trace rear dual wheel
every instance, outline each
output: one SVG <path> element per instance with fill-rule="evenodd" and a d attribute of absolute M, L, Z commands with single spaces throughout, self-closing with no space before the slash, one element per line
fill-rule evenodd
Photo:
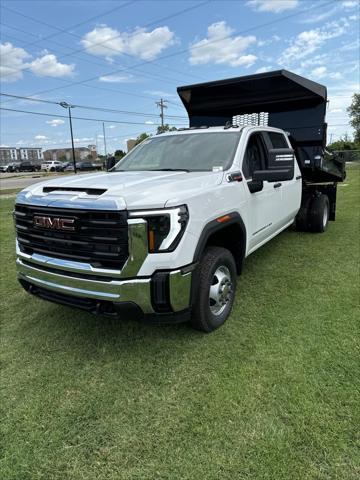
<path fill-rule="evenodd" d="M 304 201 L 296 218 L 296 228 L 300 231 L 308 231 L 316 233 L 320 233 L 325 232 L 328 226 L 330 211 L 330 205 L 328 196 L 324 194 L 318 194 L 313 197 L 309 196 Z"/>

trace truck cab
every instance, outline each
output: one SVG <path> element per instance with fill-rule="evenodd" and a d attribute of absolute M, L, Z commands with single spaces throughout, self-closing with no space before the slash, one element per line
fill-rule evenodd
<path fill-rule="evenodd" d="M 190 128 L 150 137 L 136 147 L 108 172 L 58 178 L 29 187 L 18 195 L 14 212 L 17 235 L 17 265 L 19 281 L 28 292 L 47 300 L 84 309 L 97 314 L 142 317 L 158 323 L 188 321 L 199 330 L 210 332 L 222 325 L 229 317 L 234 300 L 237 283 L 245 258 L 292 224 L 303 230 L 322 232 L 326 230 L 329 220 L 335 219 L 336 183 L 344 177 L 342 169 L 326 183 L 321 175 L 331 175 L 331 169 L 319 161 L 321 182 L 317 182 L 313 170 L 311 180 L 302 166 L 291 132 L 266 122 L 244 122 L 243 116 L 223 122 L 225 109 L 219 117 L 221 102 L 218 81 L 211 84 L 180 88 L 180 94 L 189 113 Z M 235 100 L 230 114 L 242 112 Z M 230 82 L 220 90 L 227 100 Z M 245 85 L 254 87 L 253 79 L 245 79 Z M 234 83 L 244 87 L 243 80 L 235 79 Z M 217 116 L 210 118 L 209 107 Z M 210 93 L 215 85 L 216 95 Z M 217 107 L 209 104 L 215 99 Z"/>

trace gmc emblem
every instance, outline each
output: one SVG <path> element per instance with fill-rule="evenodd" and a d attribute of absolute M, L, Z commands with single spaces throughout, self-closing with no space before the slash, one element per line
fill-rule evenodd
<path fill-rule="evenodd" d="M 33 226 L 48 229 L 68 231 L 75 231 L 75 219 L 71 218 L 50 217 L 48 216 L 39 216 L 35 215 L 33 218 Z"/>

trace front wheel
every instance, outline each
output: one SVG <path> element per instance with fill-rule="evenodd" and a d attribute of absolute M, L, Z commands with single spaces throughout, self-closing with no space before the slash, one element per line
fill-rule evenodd
<path fill-rule="evenodd" d="M 233 256 L 227 249 L 220 247 L 208 247 L 205 251 L 199 266 L 197 290 L 191 320 L 191 325 L 196 329 L 206 332 L 210 332 L 218 328 L 224 324 L 231 312 L 235 296 L 236 282 L 236 268 Z"/>

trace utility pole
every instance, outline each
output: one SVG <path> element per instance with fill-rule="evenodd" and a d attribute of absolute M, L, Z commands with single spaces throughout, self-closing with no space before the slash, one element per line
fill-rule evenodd
<path fill-rule="evenodd" d="M 103 136 L 104 144 L 104 148 L 105 160 L 107 157 L 107 153 L 106 140 L 105 129 L 105 125 L 103 121 L 102 126 L 103 124 Z"/>
<path fill-rule="evenodd" d="M 59 105 L 66 109 L 68 109 L 69 118 L 70 130 L 71 135 L 72 151 L 73 158 L 74 174 L 76 174 L 77 173 L 75 156 L 75 152 L 73 135 L 72 122 L 71 112 L 71 108 L 74 108 L 74 106 L 65 102 L 60 102 Z"/>
<path fill-rule="evenodd" d="M 161 98 L 159 102 L 156 102 L 156 105 L 161 108 L 160 109 L 161 126 L 163 127 L 164 125 L 164 108 L 168 108 L 167 107 L 165 104 L 167 101 Z"/>

